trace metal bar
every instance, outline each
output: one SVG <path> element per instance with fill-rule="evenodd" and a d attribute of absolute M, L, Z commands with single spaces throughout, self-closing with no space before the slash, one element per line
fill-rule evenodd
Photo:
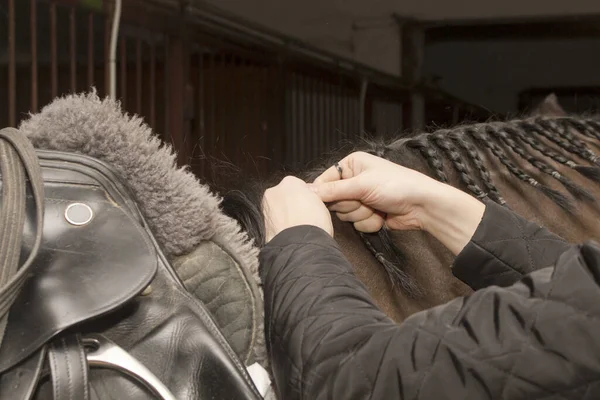
<path fill-rule="evenodd" d="M 252 80 L 252 66 L 251 61 L 247 59 L 243 59 L 241 65 L 242 72 L 241 79 L 243 92 L 242 104 L 251 103 L 251 96 L 253 92 L 251 84 Z M 251 134 L 252 124 L 252 117 L 253 111 L 247 107 L 240 107 L 240 117 L 243 122 L 241 129 L 243 129 L 245 139 L 246 138 L 252 138 Z M 243 141 L 241 151 L 245 158 L 245 147 L 249 145 Z"/>
<path fill-rule="evenodd" d="M 313 125 L 313 130 L 312 135 L 313 139 L 313 143 L 311 149 L 312 151 L 311 158 L 312 161 L 321 150 L 322 146 L 321 139 L 322 141 L 321 121 L 322 113 L 320 101 L 320 80 L 317 78 L 313 78 L 312 83 L 312 98 L 313 102 L 312 107 L 314 113 L 313 116 L 314 120 Z"/>
<path fill-rule="evenodd" d="M 77 74 L 76 70 L 77 66 L 76 49 L 76 19 L 75 8 L 71 6 L 69 14 L 69 45 L 70 67 L 70 84 L 71 92 L 76 92 L 77 88 Z"/>
<path fill-rule="evenodd" d="M 311 120 L 310 137 L 311 141 L 310 145 L 309 160 L 316 158 L 316 153 L 319 146 L 318 109 L 318 92 L 317 79 L 311 78 L 310 82 L 311 102 L 310 106 L 311 114 Z"/>
<path fill-rule="evenodd" d="M 142 80 L 143 76 L 142 63 L 142 46 L 141 39 L 139 36 L 136 40 L 136 110 L 137 114 L 142 114 L 142 84 L 143 84 Z"/>
<path fill-rule="evenodd" d="M 170 63 L 168 62 L 169 58 L 170 48 L 170 39 L 168 34 L 164 34 L 164 57 L 163 68 L 165 88 L 164 91 L 164 133 L 164 140 L 171 143 L 171 135 L 169 130 L 170 124 L 170 116 L 169 112 L 170 108 L 170 93 L 169 89 L 170 85 Z"/>
<path fill-rule="evenodd" d="M 355 132 L 351 132 L 351 114 L 350 110 L 351 104 L 351 96 L 350 92 L 346 86 L 343 91 L 344 113 L 343 111 L 344 119 L 344 129 L 346 137 L 350 139 L 354 136 Z"/>
<path fill-rule="evenodd" d="M 94 49 L 94 14 L 91 12 L 89 12 L 88 17 L 88 56 L 87 54 L 88 62 L 87 78 L 88 84 L 88 88 L 94 86 L 95 82 L 95 72 Z"/>
<path fill-rule="evenodd" d="M 213 146 L 212 150 L 217 157 L 220 157 L 220 143 L 222 139 L 221 136 L 222 121 L 221 119 L 222 115 L 221 110 L 222 98 L 220 94 L 222 90 L 222 81 L 221 77 L 222 75 L 223 55 L 219 54 L 215 54 L 214 65 L 214 71 L 213 69 L 214 76 L 213 80 L 214 86 L 213 98 L 214 102 L 213 119 L 214 124 L 213 127 L 214 131 L 213 142 Z"/>
<path fill-rule="evenodd" d="M 301 163 L 306 163 L 308 158 L 309 139 L 310 125 L 310 113 L 309 109 L 310 105 L 309 90 L 308 79 L 305 75 L 301 80 L 301 84 L 302 88 L 301 92 L 302 94 L 302 103 L 303 107 L 302 118 L 302 129 L 300 133 L 301 145 L 300 147 L 301 151 Z"/>
<path fill-rule="evenodd" d="M 368 87 L 368 79 L 363 78 L 361 82 L 359 99 L 358 104 L 359 125 L 358 130 L 359 128 L 359 134 L 362 138 L 365 134 L 366 124 L 366 99 Z"/>
<path fill-rule="evenodd" d="M 269 76 L 270 80 L 269 84 L 271 88 L 270 113 L 272 122 L 269 127 L 270 139 L 273 144 L 271 147 L 272 161 L 269 168 L 272 168 L 277 165 L 281 165 L 285 158 L 285 149 L 288 142 L 288 136 L 285 129 L 286 113 L 286 92 L 287 76 L 280 62 L 271 64 L 270 68 L 272 72 Z"/>
<path fill-rule="evenodd" d="M 155 41 L 153 37 L 150 46 L 150 72 L 149 76 L 150 82 L 149 81 L 150 97 L 150 124 L 153 129 L 156 129 L 156 56 Z"/>
<path fill-rule="evenodd" d="M 120 39 L 120 71 L 121 79 L 120 85 L 121 93 L 120 95 L 122 104 L 125 109 L 127 108 L 127 44 L 126 37 L 122 36 Z"/>
<path fill-rule="evenodd" d="M 208 119 L 210 129 L 206 129 L 208 133 L 205 142 L 205 147 L 204 151 L 210 155 L 214 151 L 214 147 L 217 133 L 215 123 L 216 125 L 216 56 L 211 49 L 209 57 L 209 68 L 207 76 L 207 82 L 210 82 L 209 87 L 209 100 L 207 104 L 210 109 L 210 116 Z"/>
<path fill-rule="evenodd" d="M 326 81 L 320 79 L 320 83 L 318 88 L 319 100 L 320 124 L 319 134 L 320 136 L 320 147 L 318 157 L 320 157 L 323 152 L 327 150 L 327 138 L 328 132 L 326 128 L 327 113 L 326 104 Z"/>
<path fill-rule="evenodd" d="M 111 25 L 110 42 L 109 62 L 110 98 L 116 99 L 117 95 L 116 91 L 117 83 L 116 59 L 117 43 L 119 35 L 119 31 L 122 8 L 122 0 L 114 0 L 114 12 Z"/>
<path fill-rule="evenodd" d="M 54 99 L 58 94 L 58 71 L 57 48 L 57 28 L 56 5 L 53 1 L 50 4 L 50 25 L 51 47 L 51 95 Z"/>
<path fill-rule="evenodd" d="M 184 147 L 185 140 L 184 111 L 184 97 L 186 80 L 185 73 L 185 48 L 182 37 L 178 36 L 172 36 L 172 43 L 169 44 L 169 52 L 165 63 L 169 64 L 169 73 L 171 80 L 166 90 L 169 94 L 169 101 L 167 104 L 167 111 L 169 114 L 169 131 L 170 141 L 177 154 L 178 165 L 182 166 L 187 164 L 186 150 Z"/>
<path fill-rule="evenodd" d="M 198 97 L 197 106 L 198 130 L 196 136 L 197 141 L 196 146 L 200 146 L 200 153 L 202 157 L 199 160 L 200 168 L 200 176 L 205 177 L 205 157 L 203 157 L 205 133 L 205 119 L 204 98 L 205 94 L 204 81 L 204 58 L 203 49 L 201 48 L 198 54 Z"/>
<path fill-rule="evenodd" d="M 323 109 L 325 117 L 325 123 L 324 128 L 325 134 L 324 138 L 326 151 L 331 151 L 333 143 L 335 142 L 332 137 L 333 136 L 333 132 L 331 128 L 333 115 L 331 104 L 331 86 L 328 82 L 324 82 L 323 91 L 323 96 L 325 101 Z"/>
<path fill-rule="evenodd" d="M 285 89 L 286 91 L 286 116 L 285 124 L 286 134 L 288 135 L 288 139 L 286 143 L 285 155 L 285 165 L 295 165 L 296 161 L 296 98 L 295 91 L 296 77 L 294 73 L 290 73 Z"/>
<path fill-rule="evenodd" d="M 9 0 L 8 5 L 8 44 L 9 48 L 8 59 L 8 75 L 9 85 L 8 89 L 9 103 L 9 126 L 16 127 L 16 51 L 16 40 L 15 33 L 16 29 L 15 12 L 15 0 Z"/>
<path fill-rule="evenodd" d="M 270 152 L 268 148 L 269 140 L 270 121 L 269 116 L 269 105 L 268 76 L 268 68 L 263 65 L 261 68 L 261 99 L 260 106 L 261 104 L 260 115 L 261 117 L 259 130 L 260 134 L 260 149 L 258 154 L 261 158 L 257 160 L 259 167 L 259 173 L 265 173 L 267 166 L 265 162 L 266 158 L 264 158 L 269 156 Z"/>
<path fill-rule="evenodd" d="M 251 154 L 258 174 L 260 171 L 259 159 L 257 157 L 262 157 L 262 131 L 263 117 L 262 113 L 263 109 L 262 76 L 262 63 L 254 67 L 257 84 L 257 89 L 255 94 L 256 104 L 256 115 L 254 119 L 253 134 L 255 147 L 254 148 L 254 154 Z"/>
<path fill-rule="evenodd" d="M 337 133 L 336 138 L 339 143 L 343 138 L 343 100 L 342 102 L 343 90 L 341 84 L 337 84 L 335 87 L 335 102 L 336 124 L 335 128 Z"/>
<path fill-rule="evenodd" d="M 110 58 L 111 29 L 112 23 L 110 18 L 105 17 L 104 43 L 104 65 L 105 95 L 109 95 L 111 91 L 111 86 L 110 71 L 111 67 Z"/>
<path fill-rule="evenodd" d="M 455 125 L 459 123 L 460 107 L 460 105 L 456 104 L 453 106 L 452 113 L 452 125 Z"/>
<path fill-rule="evenodd" d="M 233 99 L 233 75 L 232 71 L 233 55 L 231 54 L 223 56 L 223 62 L 222 75 L 223 89 L 222 91 L 223 101 L 221 109 L 221 130 L 219 143 L 222 154 L 227 158 L 230 154 L 227 147 L 228 143 L 228 135 L 231 131 L 230 127 L 231 123 L 231 111 Z"/>
<path fill-rule="evenodd" d="M 30 21 L 31 43 L 31 112 L 36 113 L 38 110 L 38 61 L 37 38 L 37 0 L 30 0 Z"/>
<path fill-rule="evenodd" d="M 240 67 L 242 60 L 238 57 L 234 55 L 232 58 L 232 73 L 233 75 L 231 81 L 231 117 L 226 119 L 230 122 L 230 128 L 228 132 L 232 136 L 230 142 L 231 142 L 230 149 L 233 159 L 231 160 L 235 163 L 238 163 L 243 160 L 239 159 L 240 155 L 239 143 L 235 139 L 235 135 L 243 131 L 242 130 L 240 116 L 240 100 L 241 90 Z"/>
<path fill-rule="evenodd" d="M 302 138 L 303 116 L 303 101 L 301 87 L 302 82 L 302 78 L 299 74 L 295 74 L 295 104 L 294 113 L 295 147 L 294 151 L 295 157 L 294 162 L 295 160 L 296 166 L 302 162 Z"/>

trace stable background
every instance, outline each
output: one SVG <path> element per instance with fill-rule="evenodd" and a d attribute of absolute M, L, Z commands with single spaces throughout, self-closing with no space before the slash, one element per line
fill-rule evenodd
<path fill-rule="evenodd" d="M 264 174 L 282 166 L 300 167 L 355 136 L 391 137 L 410 130 L 523 114 L 552 91 L 569 112 L 598 111 L 600 76 L 600 3 L 594 0 L 562 1 L 519 1 L 431 0 L 424 2 L 337 0 L 318 1 L 266 0 L 124 0 L 117 60 L 117 94 L 127 112 L 139 114 L 159 135 L 179 151 L 179 164 L 188 164 L 198 176 L 211 180 L 210 157 L 226 160 Z M 110 0 L 0 0 L 0 126 L 12 126 L 59 95 L 97 88 L 100 96 L 108 94 L 108 47 L 114 2 Z"/>

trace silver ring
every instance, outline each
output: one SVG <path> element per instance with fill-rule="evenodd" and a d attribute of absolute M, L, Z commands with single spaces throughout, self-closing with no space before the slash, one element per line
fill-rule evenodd
<path fill-rule="evenodd" d="M 340 167 L 339 162 L 336 162 L 334 165 L 338 172 L 341 180 L 342 178 L 343 180 L 343 170 L 341 166 Z"/>

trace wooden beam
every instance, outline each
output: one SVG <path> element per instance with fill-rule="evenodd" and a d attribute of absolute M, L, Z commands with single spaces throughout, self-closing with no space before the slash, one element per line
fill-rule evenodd
<path fill-rule="evenodd" d="M 446 41 L 480 41 L 510 39 L 539 39 L 544 40 L 562 38 L 583 38 L 600 37 L 600 15 L 587 15 L 585 16 L 572 16 L 568 17 L 490 20 L 492 19 L 477 20 L 427 21 L 426 26 L 426 39 L 428 43 Z"/>
<path fill-rule="evenodd" d="M 425 33 L 423 25 L 419 21 L 404 19 L 406 20 L 399 20 L 402 50 L 401 59 L 401 76 L 413 89 L 410 95 L 410 107 L 405 110 L 410 112 L 410 129 L 423 129 L 425 125 L 425 99 L 423 93 L 419 90 L 413 90 L 419 87 L 424 77 L 424 61 Z"/>

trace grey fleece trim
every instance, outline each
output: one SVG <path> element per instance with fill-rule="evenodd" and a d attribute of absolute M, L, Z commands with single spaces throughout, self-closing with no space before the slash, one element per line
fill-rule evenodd
<path fill-rule="evenodd" d="M 164 144 L 138 116 L 131 116 L 122 112 L 120 103 L 109 98 L 101 100 L 94 89 L 90 92 L 58 98 L 21 124 L 20 130 L 29 137 L 37 148 L 86 154 L 108 163 L 115 168 L 128 183 L 153 233 L 170 258 L 187 254 L 195 249 L 201 241 L 213 240 L 219 243 L 226 243 L 257 283 L 262 301 L 262 291 L 258 274 L 258 250 L 236 222 L 222 213 L 219 208 L 221 199 L 215 195 L 190 172 L 185 168 L 177 168 L 176 157 L 171 146 Z M 257 355 L 260 363 L 264 361 L 264 332 L 261 326 Z"/>

